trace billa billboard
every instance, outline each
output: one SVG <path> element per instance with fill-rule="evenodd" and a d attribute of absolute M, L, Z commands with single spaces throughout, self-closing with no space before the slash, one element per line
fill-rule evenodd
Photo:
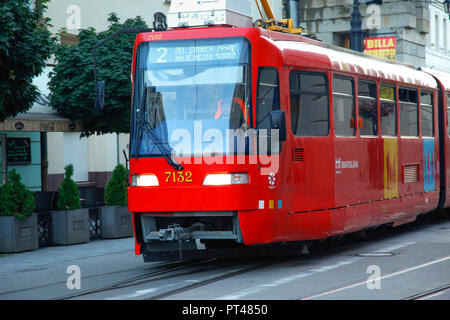
<path fill-rule="evenodd" d="M 396 36 L 390 36 L 388 37 L 373 37 L 364 39 L 364 53 L 375 56 L 387 58 L 395 61 L 396 51 Z"/>

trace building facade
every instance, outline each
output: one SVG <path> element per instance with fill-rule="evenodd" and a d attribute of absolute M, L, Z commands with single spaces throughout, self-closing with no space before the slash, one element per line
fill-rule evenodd
<path fill-rule="evenodd" d="M 381 5 L 375 4 L 360 5 L 359 10 L 361 14 L 363 38 L 392 36 L 396 37 L 395 60 L 418 67 L 428 67 L 450 72 L 450 25 L 449 14 L 444 7 L 444 0 L 429 0 L 425 1 L 403 0 L 383 0 Z M 349 48 L 350 44 L 351 23 L 354 0 L 299 0 L 300 25 L 312 32 L 316 38 L 327 43 Z"/>
<path fill-rule="evenodd" d="M 427 37 L 426 56 L 426 65 L 430 68 L 450 72 L 450 21 L 449 14 L 445 9 L 443 0 L 439 1 L 431 1 L 429 8 L 430 31 Z"/>
<path fill-rule="evenodd" d="M 427 36 L 429 32 L 429 2 L 423 1 L 384 0 L 382 5 L 372 4 L 359 6 L 362 22 L 363 37 L 390 36 L 395 36 L 397 40 L 396 53 L 396 60 L 416 66 L 426 66 L 425 48 L 427 43 Z M 314 33 L 317 38 L 327 43 L 349 48 L 351 25 L 351 17 L 353 10 L 353 0 L 322 0 L 310 1 L 300 0 L 300 24 L 310 31 Z"/>

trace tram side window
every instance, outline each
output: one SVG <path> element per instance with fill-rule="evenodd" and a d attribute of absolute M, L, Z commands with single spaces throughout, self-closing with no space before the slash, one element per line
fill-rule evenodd
<path fill-rule="evenodd" d="M 400 128 L 400 132 L 401 136 L 418 136 L 418 108 L 417 89 L 399 88 L 399 106 Z"/>
<path fill-rule="evenodd" d="M 279 84 L 278 73 L 277 69 L 270 67 L 263 67 L 259 69 L 257 100 L 256 115 L 257 119 L 256 128 L 263 129 L 270 129 L 270 115 L 273 110 L 280 110 L 280 101 Z"/>
<path fill-rule="evenodd" d="M 291 123 L 292 131 L 295 136 L 328 136 L 329 132 L 329 112 L 328 83 L 326 74 L 322 73 L 308 72 L 304 72 L 293 70 L 290 74 L 290 97 Z"/>
<path fill-rule="evenodd" d="M 378 135 L 378 126 L 377 121 L 378 121 L 377 98 L 377 90 L 375 82 L 359 80 L 358 83 L 358 110 L 359 118 L 363 118 L 363 124 L 360 129 L 359 127 L 360 135 L 371 135 L 375 136 Z"/>
<path fill-rule="evenodd" d="M 448 93 L 447 96 L 447 113 L 448 123 L 447 125 L 449 137 L 450 135 L 450 93 Z"/>
<path fill-rule="evenodd" d="M 432 94 L 431 92 L 421 91 L 421 97 L 420 101 L 421 111 L 420 113 L 421 117 L 421 131 L 422 137 L 432 137 L 434 129 L 433 125 L 433 121 L 434 117 L 433 116 L 434 112 L 433 111 Z"/>
<path fill-rule="evenodd" d="M 336 136 L 354 136 L 356 132 L 355 113 L 354 84 L 353 79 L 337 76 L 333 77 L 333 99 L 334 121 L 334 127 Z"/>
<path fill-rule="evenodd" d="M 396 117 L 395 94 L 395 90 L 393 86 L 386 85 L 380 84 L 380 113 L 381 129 L 382 135 L 389 136 L 396 136 Z"/>

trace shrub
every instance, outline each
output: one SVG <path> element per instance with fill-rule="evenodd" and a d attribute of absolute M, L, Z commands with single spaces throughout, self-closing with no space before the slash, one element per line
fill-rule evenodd
<path fill-rule="evenodd" d="M 105 198 L 104 196 L 105 201 L 108 206 L 127 206 L 128 202 L 127 200 L 127 196 L 128 176 L 127 171 L 122 164 L 118 164 L 113 171 L 112 177 L 106 186 L 105 191 Z"/>
<path fill-rule="evenodd" d="M 20 219 L 24 219 L 32 214 L 35 208 L 35 200 L 33 192 L 27 190 L 25 185 L 21 181 L 21 176 L 14 169 L 8 172 L 7 178 L 7 182 L 4 186 L 0 188 L 0 215 L 11 216 L 15 216 Z"/>
<path fill-rule="evenodd" d="M 73 172 L 74 174 L 74 169 L 72 164 L 65 166 L 65 176 L 58 191 L 58 197 L 57 206 L 59 210 L 75 210 L 81 208 L 80 201 L 80 193 L 77 184 L 72 180 Z"/>

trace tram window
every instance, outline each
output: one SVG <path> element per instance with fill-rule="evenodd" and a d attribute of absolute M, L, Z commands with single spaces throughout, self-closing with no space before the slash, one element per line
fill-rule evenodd
<path fill-rule="evenodd" d="M 291 123 L 292 131 L 295 136 L 328 136 L 329 132 L 329 107 L 327 75 L 323 73 L 303 72 L 294 70 L 290 74 L 290 97 Z"/>
<path fill-rule="evenodd" d="M 358 115 L 363 121 L 362 126 L 359 130 L 361 135 L 371 135 L 376 136 L 378 133 L 378 125 L 377 96 L 376 83 L 367 81 L 359 80 L 358 83 Z"/>
<path fill-rule="evenodd" d="M 256 127 L 260 129 L 270 129 L 270 115 L 271 111 L 280 109 L 280 101 L 279 86 L 278 73 L 277 69 L 270 67 L 262 67 L 259 71 L 258 83 L 257 102 L 256 112 L 257 122 Z"/>
<path fill-rule="evenodd" d="M 433 135 L 433 119 L 434 119 L 433 115 L 432 94 L 431 92 L 421 91 L 421 97 L 420 101 L 421 111 L 421 133 L 423 137 L 432 137 Z"/>
<path fill-rule="evenodd" d="M 354 136 L 356 132 L 355 117 L 354 84 L 353 79 L 336 76 L 333 79 L 333 99 L 334 121 L 334 127 L 336 136 Z"/>
<path fill-rule="evenodd" d="M 448 93 L 447 96 L 447 115 L 448 121 L 447 126 L 449 137 L 450 135 L 450 93 Z"/>
<path fill-rule="evenodd" d="M 403 136 L 418 136 L 418 110 L 417 89 L 399 88 L 399 106 L 400 128 L 400 134 Z"/>
<path fill-rule="evenodd" d="M 395 90 L 393 86 L 386 85 L 380 84 L 380 115 L 381 129 L 382 135 L 389 136 L 396 136 L 396 117 L 395 94 Z"/>
<path fill-rule="evenodd" d="M 300 87 L 300 91 L 304 92 L 308 92 L 323 93 L 326 88 L 326 78 L 319 76 L 311 74 L 300 74 L 298 86 Z"/>

